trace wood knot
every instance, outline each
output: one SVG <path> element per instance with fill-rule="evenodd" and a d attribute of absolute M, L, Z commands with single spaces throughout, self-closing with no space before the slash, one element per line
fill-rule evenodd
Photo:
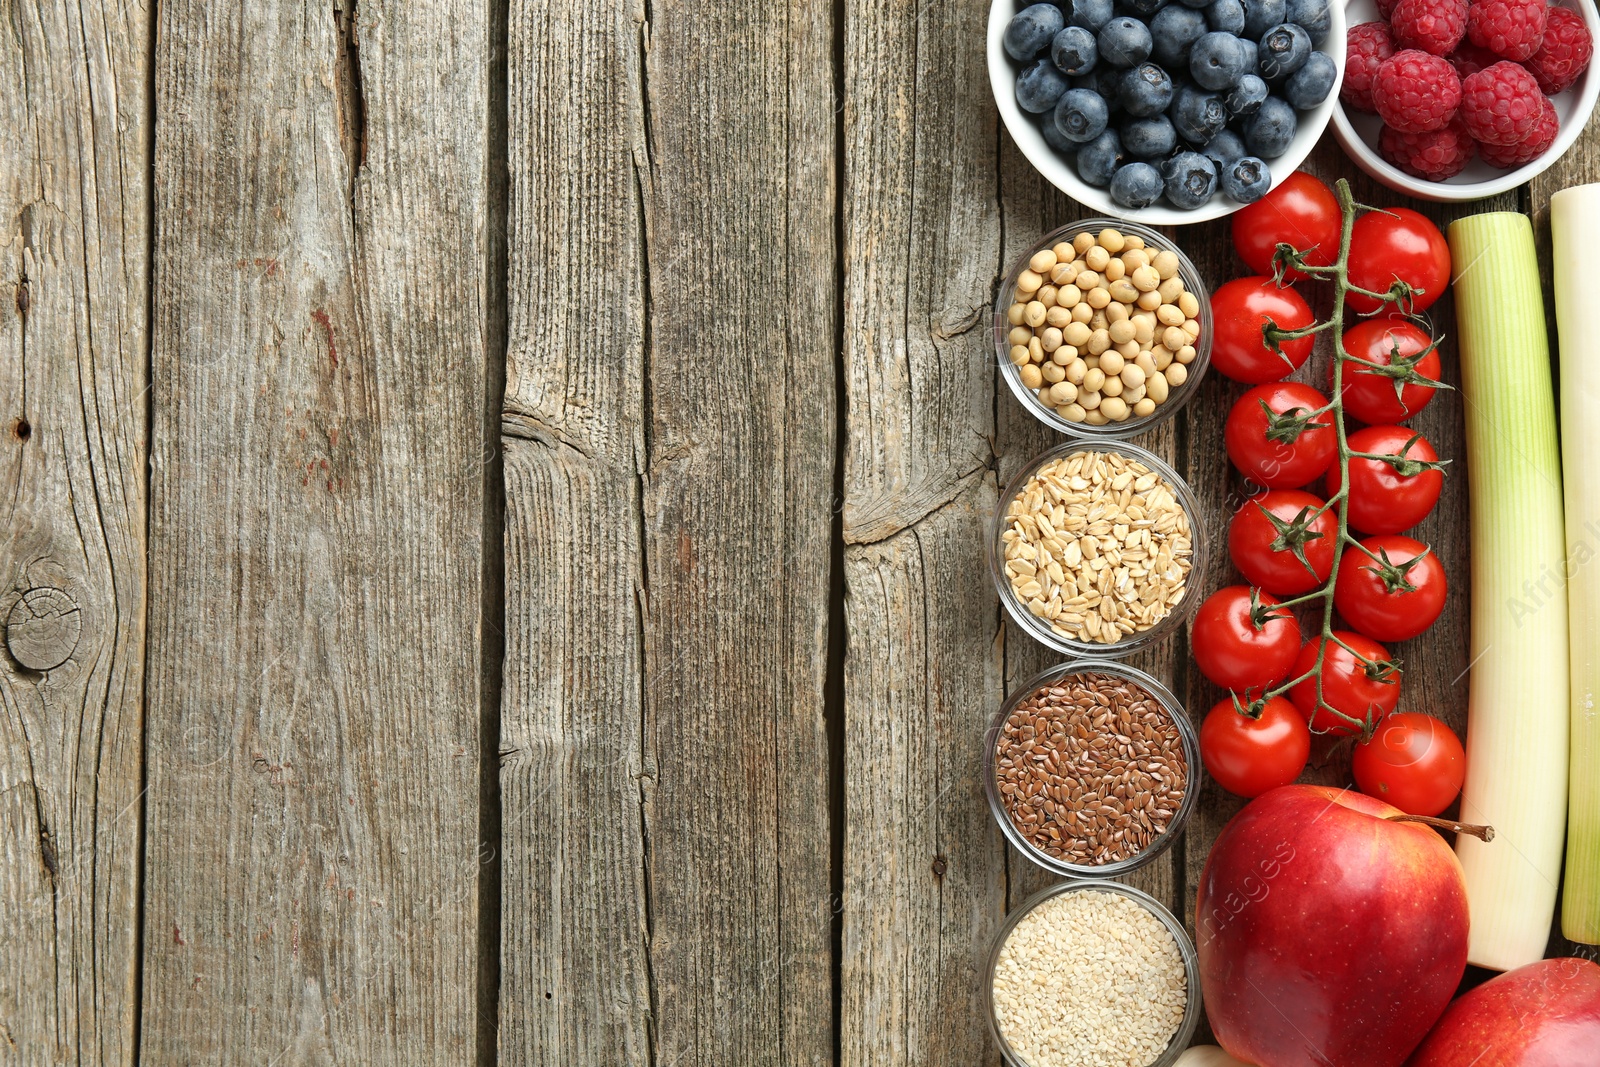
<path fill-rule="evenodd" d="M 51 587 L 37 587 L 27 591 L 13 606 L 6 623 L 6 642 L 12 656 L 22 666 L 30 670 L 43 671 L 53 669 L 68 659 L 79 641 L 82 630 L 81 611 L 76 601 L 65 591 Z"/>

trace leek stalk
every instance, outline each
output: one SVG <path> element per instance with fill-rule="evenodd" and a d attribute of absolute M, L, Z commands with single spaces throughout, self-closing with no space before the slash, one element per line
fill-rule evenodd
<path fill-rule="evenodd" d="M 1471 672 L 1467 738 L 1467 772 L 1461 807 L 1462 820 L 1494 826 L 1492 843 L 1460 834 L 1456 848 L 1464 870 L 1470 910 L 1469 963 L 1494 969 L 1508 970 L 1542 958 L 1549 935 L 1560 877 L 1567 801 L 1569 688 L 1567 599 L 1563 587 L 1565 556 L 1560 456 L 1539 270 L 1530 220 L 1520 213 L 1488 213 L 1457 220 L 1448 231 L 1453 262 L 1468 458 L 1472 552 Z"/>
<path fill-rule="evenodd" d="M 1553 272 L 1559 344 L 1561 395 L 1561 431 L 1564 459 L 1567 550 L 1567 597 L 1570 620 L 1571 690 L 1571 757 L 1566 872 L 1562 901 L 1562 931 L 1569 940 L 1592 944 L 1600 943 L 1600 709 L 1600 572 L 1600 487 L 1594 470 L 1600 461 L 1600 338 L 1588 316 L 1591 292 L 1587 282 L 1587 253 L 1600 246 L 1600 185 L 1591 184 L 1557 192 L 1552 198 Z"/>

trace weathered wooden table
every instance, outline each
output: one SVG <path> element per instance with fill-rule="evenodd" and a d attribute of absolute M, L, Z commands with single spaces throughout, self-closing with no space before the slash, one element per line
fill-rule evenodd
<path fill-rule="evenodd" d="M 980 794 L 979 737 L 1002 695 L 1053 658 L 1003 626 L 985 562 L 985 528 L 1001 481 L 1052 438 L 997 387 L 988 312 L 1000 271 L 1032 238 L 1083 210 L 1045 186 L 999 129 L 982 62 L 985 4 L 971 0 L 852 0 L 759 4 L 541 0 L 334 0 L 334 4 L 0 0 L 0 515 L 0 621 L 0 1063 L 747 1065 L 969 1065 L 995 1061 L 980 1007 L 979 960 L 1005 910 L 1047 879 L 1003 844 Z M 1427 642 L 1403 646 L 1408 703 L 1463 726 L 1468 612 L 1465 472 L 1458 466 L 1423 534 L 1446 559 L 1454 593 Z M 1187 413 L 1146 440 L 1188 477 L 1219 524 L 1232 492 L 1220 428 L 1235 387 L 1213 376 Z M 1210 787 L 1183 844 L 1131 880 L 1187 913 L 1207 845 L 1239 803 Z M 1552 190 L 1600 177 L 1600 135 L 1594 132 L 1532 187 L 1430 217 L 1495 208 L 1542 214 Z M 1138 658 L 1201 713 L 1216 696 L 1174 641 Z M 1213 284 L 1238 272 L 1222 222 L 1177 233 Z M 1445 394 L 1417 422 L 1444 454 L 1461 455 L 1461 397 Z M 1330 141 L 1312 169 L 1359 177 Z M 1394 199 L 1357 179 L 1361 199 Z"/>

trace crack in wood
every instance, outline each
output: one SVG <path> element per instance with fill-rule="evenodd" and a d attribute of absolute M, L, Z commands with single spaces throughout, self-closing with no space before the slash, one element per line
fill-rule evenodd
<path fill-rule="evenodd" d="M 348 162 L 349 180 L 348 195 L 354 221 L 355 186 L 358 173 L 365 163 L 367 147 L 366 101 L 360 54 L 357 0 L 335 0 L 333 14 L 340 38 L 340 48 L 336 61 L 341 142 Z"/>

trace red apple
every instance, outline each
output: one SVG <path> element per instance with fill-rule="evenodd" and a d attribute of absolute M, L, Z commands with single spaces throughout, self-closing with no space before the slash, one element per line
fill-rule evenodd
<path fill-rule="evenodd" d="M 1435 830 L 1415 822 L 1389 821 L 1404 814 L 1388 804 L 1352 791 L 1291 784 L 1271 791 L 1248 804 L 1220 833 L 1200 878 L 1196 925 L 1204 1004 L 1217 1040 L 1231 1055 L 1261 1067 L 1399 1067 L 1447 1007 L 1467 964 L 1468 909 L 1462 870 L 1452 850 Z"/>
<path fill-rule="evenodd" d="M 1411 1067 L 1573 1067 L 1600 1062 L 1600 964 L 1577 958 L 1542 960 L 1499 975 L 1462 996 L 1451 1005 L 1412 1058 Z"/>

